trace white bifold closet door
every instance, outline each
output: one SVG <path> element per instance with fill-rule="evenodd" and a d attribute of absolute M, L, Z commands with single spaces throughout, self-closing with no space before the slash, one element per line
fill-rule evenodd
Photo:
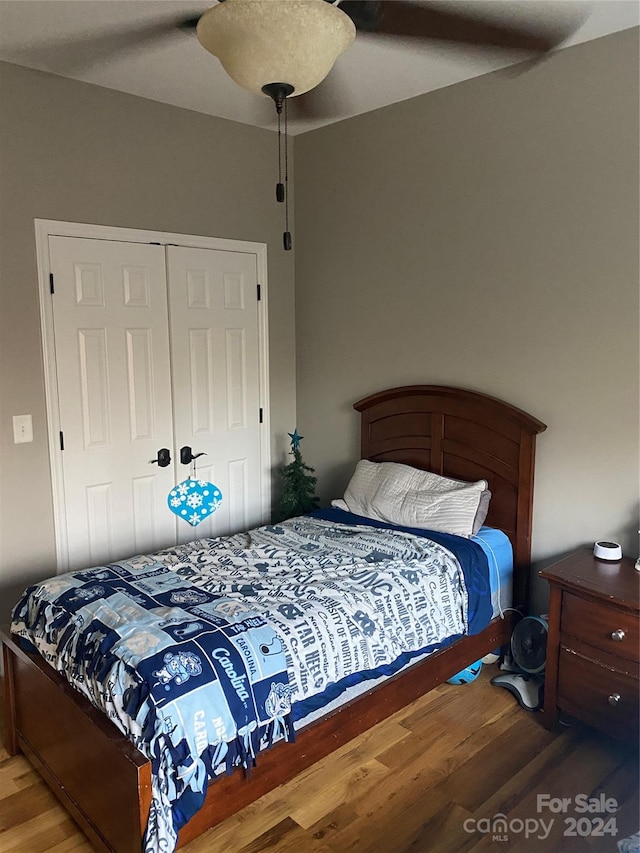
<path fill-rule="evenodd" d="M 221 535 L 259 524 L 264 516 L 261 494 L 259 353 L 255 254 L 84 238 L 49 236 L 49 255 L 54 284 L 53 310 L 64 504 L 59 513 L 66 535 L 69 569 L 101 564 L 201 537 Z M 170 488 L 190 475 L 191 467 L 180 462 L 180 448 L 189 446 L 196 455 L 197 478 L 213 481 L 224 493 L 221 508 L 194 529 L 178 518 L 166 506 Z M 172 462 L 163 468 L 155 461 L 168 451 Z"/>
<path fill-rule="evenodd" d="M 167 250 L 174 423 L 177 449 L 188 445 L 194 454 L 205 453 L 195 459 L 197 478 L 212 482 L 222 490 L 223 500 L 216 512 L 194 529 L 183 521 L 178 522 L 178 542 L 247 529 L 261 522 L 261 499 L 258 485 L 260 466 L 260 437 L 259 356 L 257 310 L 257 275 L 255 254 L 169 246 Z M 178 461 L 177 466 L 184 480 L 190 470 Z"/>

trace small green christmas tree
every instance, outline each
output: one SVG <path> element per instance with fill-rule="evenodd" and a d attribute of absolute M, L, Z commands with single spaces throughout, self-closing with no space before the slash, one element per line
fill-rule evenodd
<path fill-rule="evenodd" d="M 289 434 L 291 441 L 291 454 L 295 459 L 280 471 L 283 481 L 283 487 L 279 505 L 277 521 L 282 521 L 305 513 L 317 508 L 319 504 L 319 500 L 315 493 L 317 478 L 313 475 L 314 469 L 303 462 L 299 446 L 303 436 L 299 435 L 296 428 L 293 434 Z"/>

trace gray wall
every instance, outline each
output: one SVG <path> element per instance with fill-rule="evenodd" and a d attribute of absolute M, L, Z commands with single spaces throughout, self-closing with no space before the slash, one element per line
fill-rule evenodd
<path fill-rule="evenodd" d="M 34 217 L 249 240 L 268 243 L 271 400 L 273 460 L 277 465 L 285 458 L 286 434 L 295 422 L 293 258 L 281 250 L 282 218 L 274 199 L 277 148 L 273 133 L 0 62 L 1 123 L 0 136 L 0 621 L 5 621 L 10 604 L 28 582 L 56 573 L 40 335 Z M 12 415 L 33 414 L 34 443 L 13 445 Z"/>
<path fill-rule="evenodd" d="M 619 538 L 627 555 L 638 555 L 638 99 L 638 31 L 632 30 L 563 51 L 522 75 L 491 74 L 297 137 L 296 142 L 296 311 L 298 428 L 304 436 L 305 459 L 318 470 L 320 495 L 326 500 L 341 494 L 358 455 L 358 420 L 351 402 L 380 389 L 412 383 L 450 384 L 478 390 L 509 401 L 545 422 L 549 429 L 539 437 L 533 554 L 539 563 L 600 537 Z"/>

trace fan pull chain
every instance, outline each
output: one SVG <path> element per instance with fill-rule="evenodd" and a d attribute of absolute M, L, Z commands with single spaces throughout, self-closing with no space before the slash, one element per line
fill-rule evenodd
<path fill-rule="evenodd" d="M 287 97 L 284 100 L 284 160 L 285 176 L 284 191 L 285 213 L 285 230 L 283 234 L 283 245 L 285 251 L 290 251 L 292 247 L 292 243 L 291 234 L 289 230 L 289 197 L 288 174 L 288 106 Z"/>
<path fill-rule="evenodd" d="M 272 98 L 276 107 L 277 117 L 278 157 L 278 180 L 276 186 L 276 202 L 285 202 L 285 230 L 283 234 L 283 243 L 285 251 L 291 250 L 292 246 L 291 234 L 289 230 L 288 178 L 288 112 L 287 97 L 294 93 L 294 88 L 291 84 L 283 83 L 270 83 L 262 86 L 262 92 Z M 283 180 L 282 122 L 281 116 L 284 107 L 284 183 Z"/>
<path fill-rule="evenodd" d="M 281 109 L 277 110 L 277 124 L 278 146 L 278 181 L 276 185 L 276 198 L 277 202 L 284 202 L 285 198 L 285 188 L 282 182 L 282 173 L 281 128 Z"/>

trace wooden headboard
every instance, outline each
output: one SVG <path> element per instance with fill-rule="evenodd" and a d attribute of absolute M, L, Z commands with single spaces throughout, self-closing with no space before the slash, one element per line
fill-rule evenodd
<path fill-rule="evenodd" d="M 509 404 L 477 392 L 444 386 L 416 385 L 385 390 L 356 402 L 353 407 L 361 414 L 361 457 L 375 461 L 392 461 L 407 464 L 445 476 L 468 481 L 487 479 L 492 496 L 486 524 L 501 529 L 508 535 L 514 549 L 514 606 L 526 606 L 528 599 L 528 572 L 530 563 L 535 449 L 535 436 L 547 428 L 542 422 Z"/>

